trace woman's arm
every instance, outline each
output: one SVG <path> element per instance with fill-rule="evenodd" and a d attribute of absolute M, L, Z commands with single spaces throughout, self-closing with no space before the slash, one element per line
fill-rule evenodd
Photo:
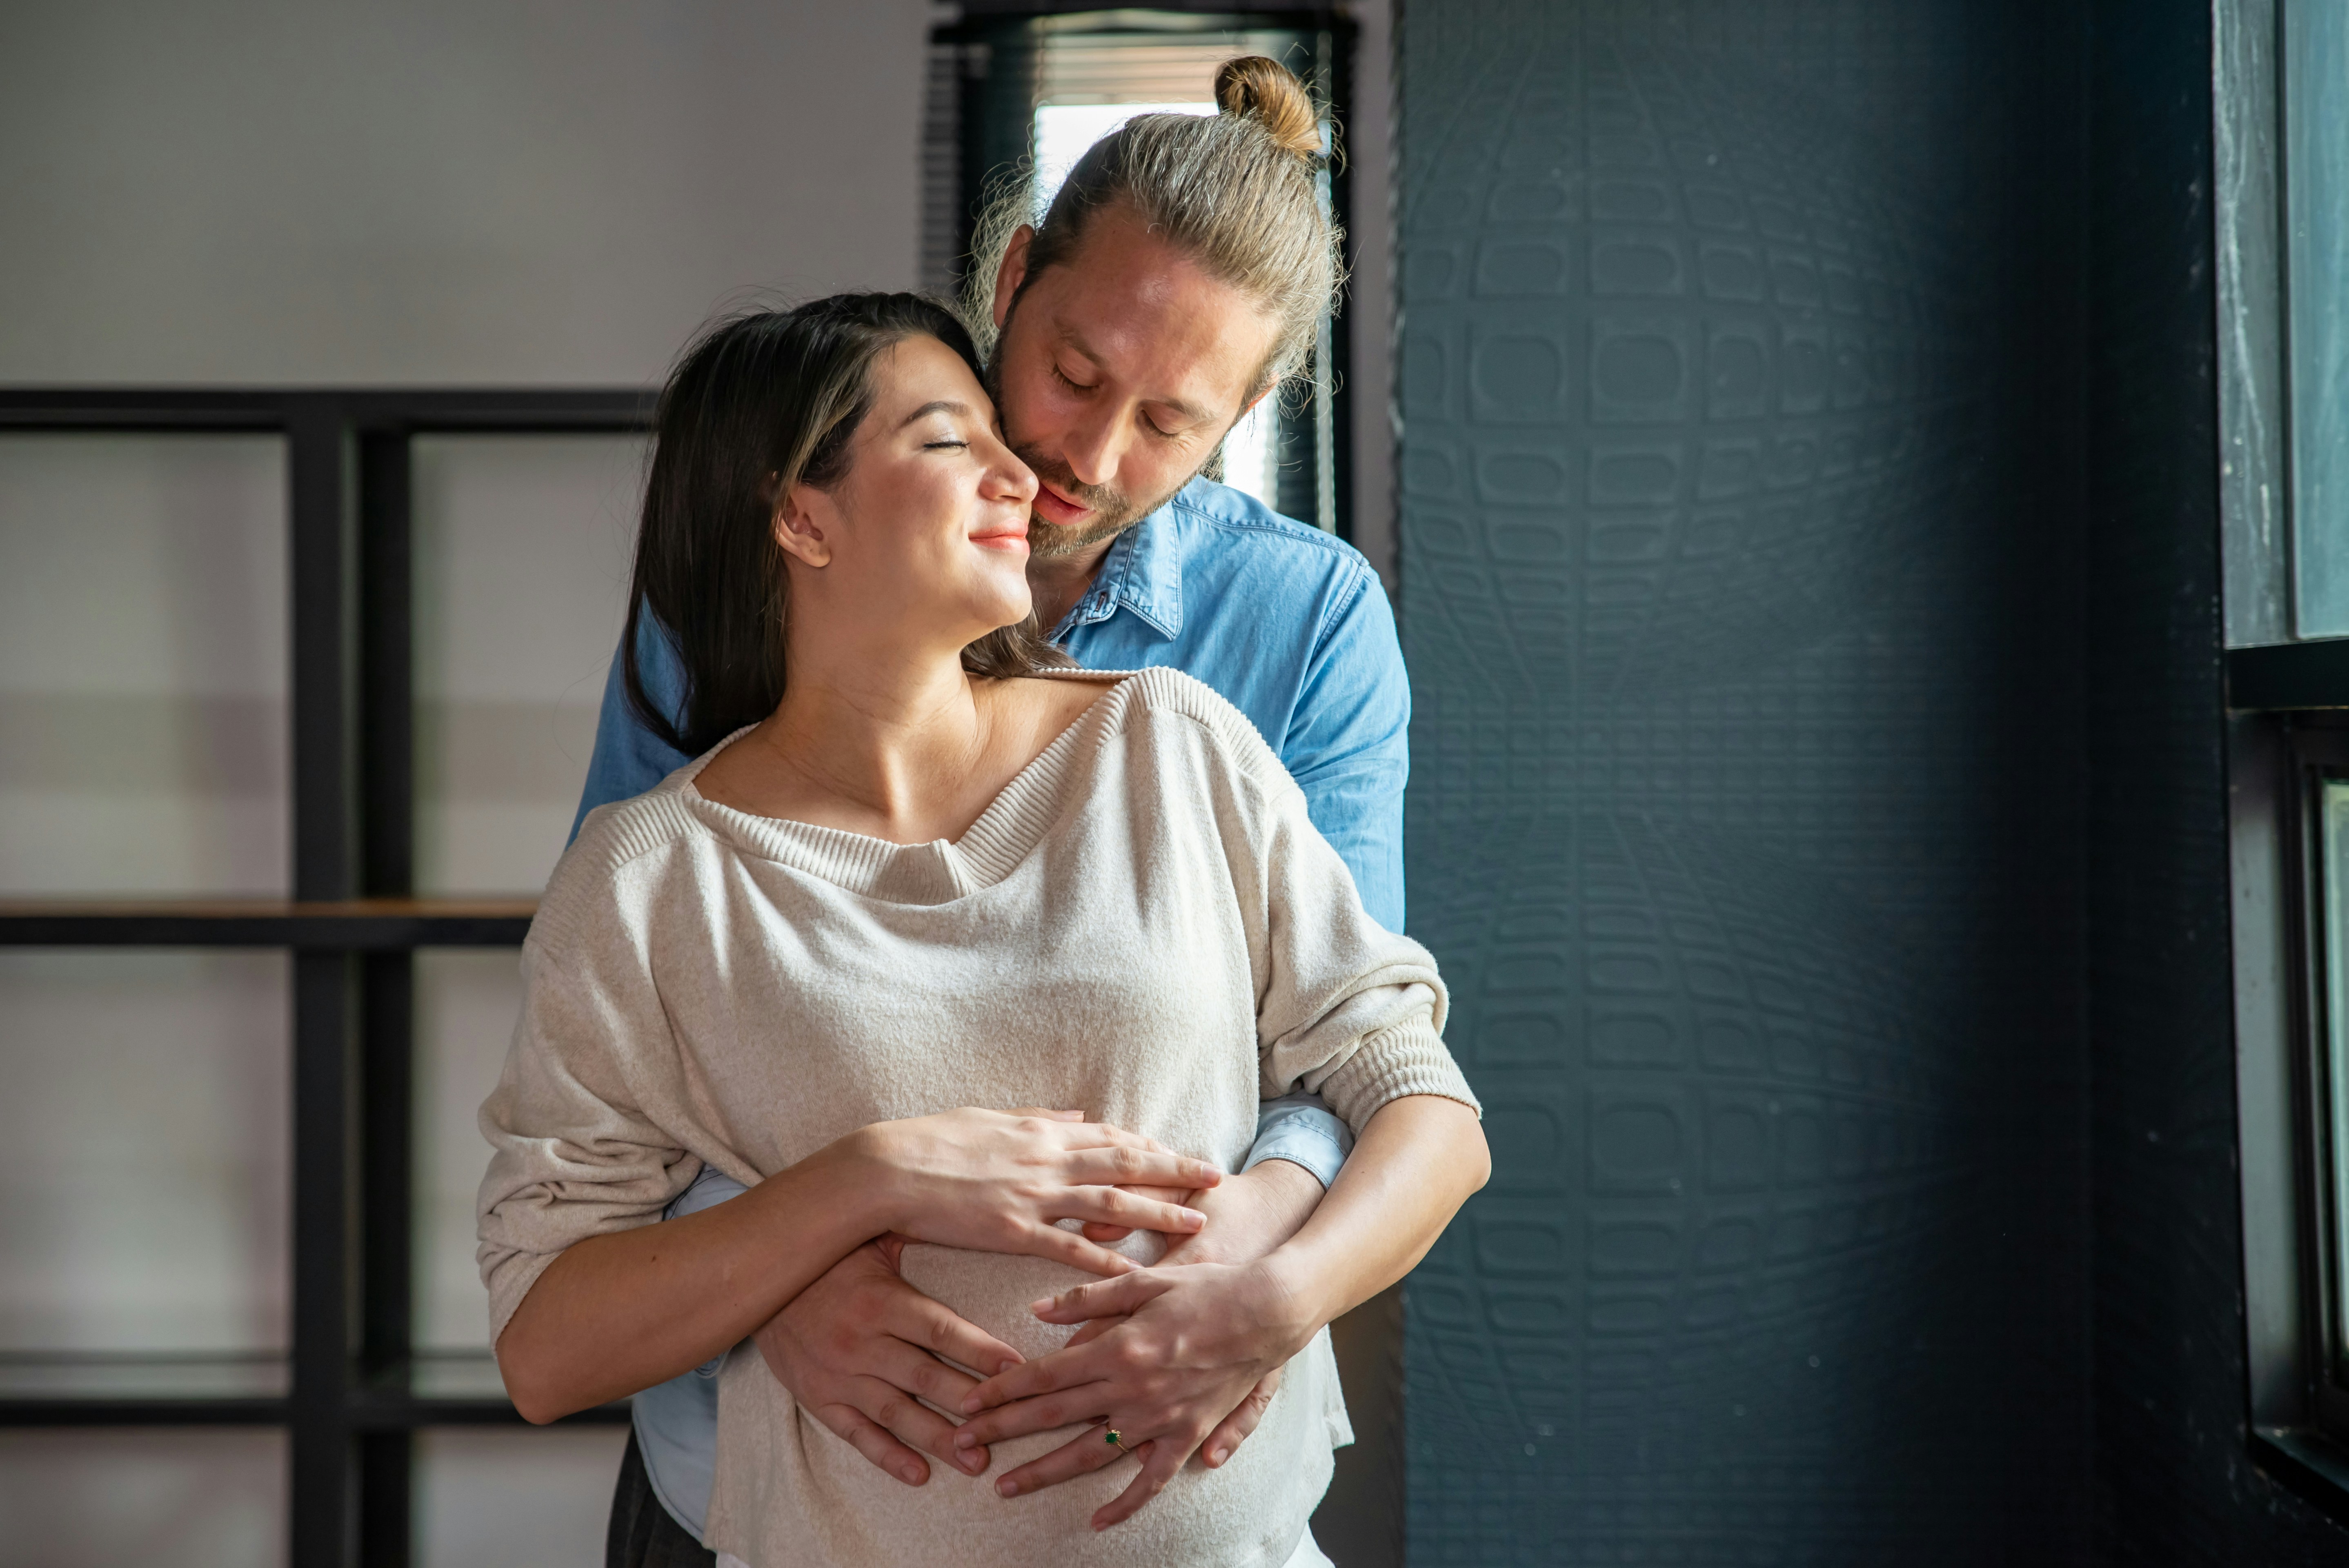
<path fill-rule="evenodd" d="M 1117 1190 L 1122 1186 L 1206 1187 L 1222 1178 L 1216 1166 L 1160 1150 L 1152 1140 L 1068 1112 L 963 1110 L 866 1127 L 760 1183 L 737 1200 L 677 1221 L 591 1236 L 564 1249 L 530 1287 L 496 1343 L 508 1392 L 524 1418 L 543 1422 L 666 1380 L 750 1336 L 818 1276 L 863 1243 L 890 1231 L 937 1244 L 1046 1257 L 1098 1274 L 1122 1273 L 1133 1265 L 1056 1223 L 1070 1218 L 1186 1233 L 1202 1223 L 1196 1212 Z"/>

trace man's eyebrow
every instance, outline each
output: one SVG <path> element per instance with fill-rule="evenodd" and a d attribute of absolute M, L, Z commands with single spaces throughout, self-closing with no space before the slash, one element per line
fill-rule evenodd
<path fill-rule="evenodd" d="M 1208 424 L 1215 417 L 1212 413 L 1183 398 L 1169 397 L 1151 397 L 1142 400 L 1164 405 L 1189 423 Z M 1078 353 L 1097 366 L 1103 362 L 1100 356 L 1074 328 L 1063 327 L 1062 339 Z"/>
<path fill-rule="evenodd" d="M 934 413 L 943 413 L 968 417 L 972 411 L 969 406 L 962 402 L 949 399 L 932 400 L 916 408 L 903 420 L 898 428 L 902 428 Z"/>

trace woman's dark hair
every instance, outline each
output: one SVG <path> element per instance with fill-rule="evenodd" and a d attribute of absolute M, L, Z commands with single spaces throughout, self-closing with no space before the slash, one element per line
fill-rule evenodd
<path fill-rule="evenodd" d="M 854 293 L 832 296 L 789 310 L 745 314 L 711 325 L 686 351 L 661 394 L 634 567 L 628 622 L 622 643 L 624 680 L 630 705 L 651 733 L 688 755 L 699 755 L 736 730 L 772 714 L 785 690 L 785 556 L 771 534 L 776 500 L 795 482 L 825 488 L 845 477 L 852 438 L 873 403 L 872 366 L 886 349 L 913 335 L 931 335 L 954 350 L 985 380 L 970 335 L 948 306 L 914 294 Z M 1039 634 L 1031 618 L 991 633 L 963 650 L 963 667 L 982 676 L 1018 676 L 1072 662 Z M 667 712 L 647 692 L 638 656 L 639 622 L 648 614 L 678 655 L 684 682 L 675 713 Z"/>

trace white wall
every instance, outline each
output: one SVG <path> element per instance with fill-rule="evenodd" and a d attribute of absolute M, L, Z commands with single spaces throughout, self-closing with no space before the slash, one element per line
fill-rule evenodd
<path fill-rule="evenodd" d="M 815 294 L 854 285 L 911 287 L 916 261 L 916 147 L 926 7 L 917 0 L 710 2 L 355 0 L 82 0 L 0 10 L 0 381 L 637 383 L 656 378 L 697 321 L 745 284 Z"/>
<path fill-rule="evenodd" d="M 0 383 L 651 385 L 709 313 L 748 294 L 912 286 L 916 257 L 923 0 L 510 4 L 97 0 L 0 9 Z M 284 473 L 276 442 L 75 438 L 0 438 L 0 893 L 280 892 L 285 887 Z M 270 1348 L 284 1343 L 284 960 L 89 953 L 0 962 L 0 1080 L 17 1085 L 14 1134 L 44 1171 L 0 1236 L 0 1349 Z M 436 890 L 533 891 L 563 842 L 620 608 L 636 468 L 629 443 L 575 440 L 423 442 L 417 461 L 420 877 Z M 243 1563 L 279 1549 L 282 1446 L 271 1434 L 21 1435 L 0 1448 L 0 1561 Z M 485 1152 L 470 1123 L 512 1027 L 512 954 L 430 956 L 421 966 L 419 1209 L 426 1337 L 478 1348 L 485 1329 L 463 1233 Z M 426 1562 L 590 1561 L 600 1540 L 618 1432 L 431 1433 L 420 1445 L 418 1535 Z"/>

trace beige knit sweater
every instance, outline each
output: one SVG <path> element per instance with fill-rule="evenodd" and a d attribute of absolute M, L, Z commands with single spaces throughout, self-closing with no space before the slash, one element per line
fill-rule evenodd
<path fill-rule="evenodd" d="M 1164 668 L 1121 678 L 999 795 L 960 840 L 910 846 L 733 810 L 693 788 L 705 756 L 644 796 L 596 810 L 556 870 L 524 947 L 525 1009 L 481 1125 L 495 1151 L 479 1199 L 480 1264 L 490 1292 L 493 1341 L 552 1259 L 582 1238 L 651 1222 L 706 1162 L 751 1184 L 864 1124 L 973 1105 L 1075 1107 L 1234 1170 L 1249 1148 L 1259 1097 L 1314 1088 L 1357 1130 L 1388 1099 L 1424 1092 L 1475 1102 L 1440 1038 L 1446 996 L 1429 954 L 1366 917 L 1342 861 L 1309 823 L 1303 796 L 1244 716 L 1195 679 Z M 1331 1449 L 1350 1439 L 1325 1330 L 1296 1358 L 1257 1431 L 1220 1470 L 1191 1466 L 1133 1520 L 1096 1534 L 1087 1519 L 1131 1480 L 1130 1462 L 1016 1501 L 996 1496 L 993 1480 L 1081 1429 L 1000 1443 L 983 1478 L 937 1465 L 919 1490 L 892 1480 L 799 1408 L 746 1342 L 721 1371 L 719 1464 L 706 1543 L 762 1568 L 893 1568 L 900 1565 L 1275 1568 L 1288 1561 L 1331 1472 Z M 907 1280 L 1030 1357 L 1058 1346 L 1071 1331 L 1037 1323 L 1026 1305 L 1087 1277 L 1043 1260 L 915 1245 L 903 1257 Z M 1151 1262 L 1159 1239 L 1139 1234 L 1125 1248 Z"/>

